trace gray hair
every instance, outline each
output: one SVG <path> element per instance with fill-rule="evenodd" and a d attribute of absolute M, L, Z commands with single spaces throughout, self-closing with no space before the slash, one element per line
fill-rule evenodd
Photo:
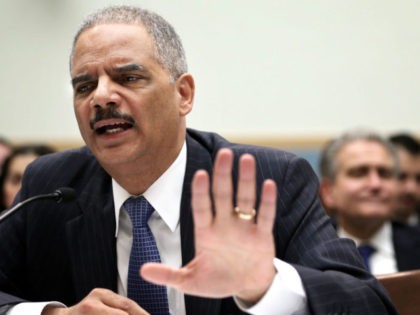
<path fill-rule="evenodd" d="M 323 178 L 334 180 L 338 171 L 338 166 L 337 155 L 343 147 L 352 142 L 359 140 L 363 140 L 377 143 L 383 146 L 390 154 L 393 160 L 393 167 L 394 175 L 396 175 L 398 170 L 398 158 L 394 147 L 391 142 L 390 142 L 379 134 L 370 130 L 358 129 L 356 130 L 348 131 L 337 138 L 330 140 L 322 150 L 319 165 L 320 174 L 322 179 Z"/>
<path fill-rule="evenodd" d="M 147 32 L 151 36 L 155 49 L 155 58 L 170 74 L 173 80 L 175 80 L 188 70 L 185 54 L 180 38 L 171 25 L 167 21 L 157 14 L 153 12 L 133 6 L 122 5 L 120 6 L 110 6 L 100 10 L 88 16 L 84 21 L 75 36 L 73 42 L 70 60 L 70 68 L 72 62 L 75 46 L 80 36 L 83 32 L 96 25 L 117 23 L 118 24 L 136 24 L 144 26 Z"/>

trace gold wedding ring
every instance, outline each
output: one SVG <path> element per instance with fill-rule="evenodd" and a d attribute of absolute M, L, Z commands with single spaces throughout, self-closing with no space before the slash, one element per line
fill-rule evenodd
<path fill-rule="evenodd" d="M 252 208 L 250 212 L 245 212 L 241 211 L 239 207 L 235 207 L 234 210 L 234 211 L 238 218 L 244 220 L 248 221 L 253 219 L 254 218 L 256 214 L 256 210 Z"/>

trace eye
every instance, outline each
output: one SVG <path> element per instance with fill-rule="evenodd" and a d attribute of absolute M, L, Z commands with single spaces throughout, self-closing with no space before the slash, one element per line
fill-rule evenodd
<path fill-rule="evenodd" d="M 14 186 L 20 185 L 20 184 L 22 180 L 22 174 L 14 173 L 7 177 L 7 182 Z"/>
<path fill-rule="evenodd" d="M 74 89 L 76 94 L 84 94 L 94 89 L 96 85 L 91 83 L 84 83 L 86 84 L 82 84 L 75 87 L 75 89 Z"/>
<path fill-rule="evenodd" d="M 393 172 L 391 168 L 383 167 L 379 167 L 378 170 L 378 174 L 381 178 L 386 179 L 392 178 L 393 176 Z"/>
<path fill-rule="evenodd" d="M 400 172 L 398 175 L 398 179 L 401 181 L 405 181 L 407 179 L 408 175 L 408 174 L 404 172 Z"/>
<path fill-rule="evenodd" d="M 136 83 L 145 79 L 143 76 L 136 74 L 137 75 L 131 74 L 123 74 L 125 75 L 121 75 L 118 79 L 121 85 L 122 84 Z"/>
<path fill-rule="evenodd" d="M 126 76 L 125 78 L 125 82 L 126 81 L 130 82 L 139 80 L 140 79 L 136 76 Z"/>
<path fill-rule="evenodd" d="M 359 178 L 367 175 L 368 171 L 368 168 L 363 166 L 359 167 L 357 167 L 349 169 L 347 173 L 348 175 L 349 176 L 355 178 Z"/>

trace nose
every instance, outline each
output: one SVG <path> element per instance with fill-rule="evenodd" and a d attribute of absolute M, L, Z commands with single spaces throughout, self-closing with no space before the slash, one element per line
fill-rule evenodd
<path fill-rule="evenodd" d="M 118 94 L 115 85 L 109 77 L 100 77 L 98 80 L 97 86 L 93 94 L 91 102 L 93 106 L 97 109 L 102 108 L 109 106 L 116 106 L 118 103 Z"/>
<path fill-rule="evenodd" d="M 376 171 L 371 171 L 368 177 L 368 183 L 371 188 L 376 189 L 380 188 L 381 187 L 383 183 L 383 179 L 377 171 L 375 170 Z"/>
<path fill-rule="evenodd" d="M 418 188 L 417 183 L 414 177 L 415 176 L 410 176 L 407 180 L 405 184 L 405 189 L 411 193 L 416 194 Z"/>

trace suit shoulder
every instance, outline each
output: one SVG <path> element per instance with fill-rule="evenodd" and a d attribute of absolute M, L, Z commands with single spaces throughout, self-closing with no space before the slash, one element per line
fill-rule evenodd
<path fill-rule="evenodd" d="M 30 169 L 33 170 L 40 168 L 45 169 L 46 167 L 49 168 L 51 167 L 58 168 L 65 166 L 66 167 L 89 164 L 97 164 L 96 159 L 87 147 L 82 147 L 80 148 L 62 151 L 45 155 L 38 158 L 30 165 Z"/>
<path fill-rule="evenodd" d="M 68 150 L 41 156 L 38 158 L 27 167 L 25 171 L 23 180 L 26 185 L 30 185 L 32 187 L 53 185 L 54 186 L 72 186 L 73 183 L 82 181 L 83 179 L 87 179 L 92 174 L 98 172 L 104 172 L 102 168 L 88 148 L 84 147 L 76 149 Z"/>
<path fill-rule="evenodd" d="M 311 177 L 314 177 L 315 173 L 308 161 L 301 157 L 293 153 L 277 148 L 231 142 L 216 133 L 199 131 L 192 129 L 187 129 L 187 141 L 195 141 L 210 154 L 214 161 L 217 152 L 222 148 L 230 148 L 234 153 L 236 161 L 242 154 L 248 153 L 254 156 L 260 169 L 267 169 L 272 172 L 285 174 L 286 170 L 292 171 L 298 171 Z"/>
<path fill-rule="evenodd" d="M 217 133 L 201 131 L 189 128 L 187 131 L 187 135 L 204 147 L 210 152 L 216 152 L 222 148 L 228 148 L 232 150 L 235 154 L 235 155 L 239 154 L 248 153 L 252 154 L 257 157 L 261 156 L 277 158 L 278 159 L 280 157 L 286 160 L 298 158 L 295 154 L 286 151 L 279 148 L 261 146 L 241 143 L 237 143 L 231 142 L 226 139 Z"/>
<path fill-rule="evenodd" d="M 409 236 L 409 238 L 411 238 L 416 235 L 416 239 L 420 240 L 420 227 L 416 226 L 412 226 L 404 223 L 393 221 L 392 224 L 392 230 L 394 234 L 397 238 L 400 237 Z"/>

